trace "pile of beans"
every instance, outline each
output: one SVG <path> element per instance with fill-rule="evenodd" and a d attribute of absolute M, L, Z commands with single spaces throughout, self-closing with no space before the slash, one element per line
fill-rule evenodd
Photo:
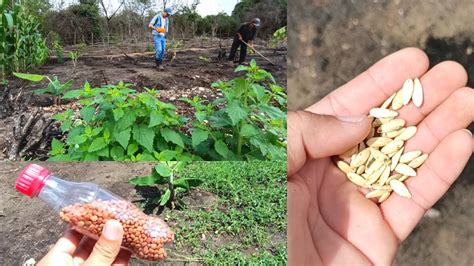
<path fill-rule="evenodd" d="M 174 239 L 174 234 L 165 222 L 158 218 L 148 216 L 134 205 L 128 202 L 119 200 L 109 200 L 107 201 L 97 200 L 89 203 L 79 203 L 62 208 L 60 212 L 60 217 L 65 221 L 69 223 L 80 232 L 87 232 L 94 236 L 99 237 L 107 220 L 113 219 L 118 220 L 122 224 L 124 231 L 122 246 L 133 252 L 138 258 L 148 260 L 162 260 L 167 256 L 163 246 L 167 243 L 172 243 Z"/>

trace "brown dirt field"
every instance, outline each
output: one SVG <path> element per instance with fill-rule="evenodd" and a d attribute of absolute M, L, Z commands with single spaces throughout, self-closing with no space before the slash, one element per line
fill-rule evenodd
<path fill-rule="evenodd" d="M 172 64 L 165 61 L 165 71 L 159 72 L 154 67 L 154 54 L 147 51 L 146 44 L 130 46 L 118 45 L 114 47 L 95 46 L 86 48 L 83 57 L 79 58 L 76 69 L 74 69 L 72 61 L 68 60 L 62 64 L 57 63 L 53 57 L 43 67 L 29 73 L 57 76 L 64 83 L 69 80 L 74 80 L 73 89 L 81 88 L 87 80 L 92 86 L 102 86 L 108 84 L 116 84 L 121 81 L 134 84 L 134 89 L 141 91 L 146 87 L 160 90 L 160 99 L 166 102 L 170 102 L 178 106 L 178 113 L 191 116 L 193 112 L 181 102 L 178 98 L 199 96 L 200 98 L 212 100 L 222 96 L 221 92 L 210 87 L 212 83 L 221 80 L 229 80 L 241 74 L 234 72 L 234 67 L 217 62 L 219 42 L 202 46 L 199 41 L 188 41 L 187 46 L 177 50 L 177 55 Z M 272 73 L 279 85 L 286 87 L 286 50 L 275 51 L 265 46 L 265 42 L 261 41 L 256 43 L 256 48 L 276 64 L 270 64 L 256 54 L 248 55 L 247 60 L 255 59 L 260 67 Z M 7 149 L 11 145 L 13 120 L 18 113 L 2 115 L 0 107 L 0 161 L 5 160 Z M 36 107 L 42 108 L 42 112 L 52 115 L 69 106 L 59 106 L 53 107 L 53 97 L 48 95 L 32 95 L 31 99 L 25 108 L 29 111 Z M 15 78 L 10 78 L 9 88 L 16 94 L 21 88 L 28 96 L 32 90 L 45 87 L 46 81 L 35 84 Z M 230 47 L 230 40 L 223 40 L 222 45 L 229 53 Z M 42 150 L 37 152 L 36 157 L 43 157 L 46 152 Z M 199 58 L 209 58 L 209 62 Z"/>
<path fill-rule="evenodd" d="M 474 12 L 474 2 L 470 0 L 429 1 L 373 0 L 354 1 L 332 0 L 294 0 L 289 7 L 289 48 L 288 62 L 289 110 L 302 109 L 319 100 L 333 90 L 351 79 L 385 56 L 404 47 L 413 46 L 423 49 L 428 55 L 432 66 L 444 60 L 456 60 L 465 67 L 469 76 L 469 86 L 474 87 L 474 28 L 471 23 Z M 425 217 L 401 246 L 394 265 L 473 265 L 474 261 L 474 201 L 474 162 L 472 158 L 458 180 L 433 208 L 439 212 L 440 216 Z M 474 131 L 474 125 L 469 128 Z"/>

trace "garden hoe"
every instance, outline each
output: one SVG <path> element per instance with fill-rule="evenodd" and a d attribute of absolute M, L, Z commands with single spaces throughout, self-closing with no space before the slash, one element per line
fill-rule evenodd
<path fill-rule="evenodd" d="M 258 51 L 256 49 L 251 46 L 246 42 L 242 40 L 241 41 L 255 52 L 262 57 L 272 65 L 276 65 L 274 63 Z"/>

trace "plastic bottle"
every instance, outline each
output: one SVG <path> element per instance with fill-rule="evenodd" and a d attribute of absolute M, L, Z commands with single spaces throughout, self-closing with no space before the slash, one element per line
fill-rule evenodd
<path fill-rule="evenodd" d="M 124 231 L 122 246 L 131 251 L 137 258 L 148 260 L 162 260 L 167 256 L 163 246 L 173 242 L 174 234 L 165 222 L 158 218 L 149 216 L 145 214 L 133 204 L 106 190 L 93 183 L 83 182 L 72 182 L 63 180 L 51 174 L 49 170 L 37 164 L 31 164 L 23 169 L 16 181 L 16 190 L 30 197 L 38 197 L 57 212 L 62 219 L 67 222 L 76 230 L 90 237 L 98 239 L 107 220 L 112 219 L 118 220 L 122 224 Z"/>

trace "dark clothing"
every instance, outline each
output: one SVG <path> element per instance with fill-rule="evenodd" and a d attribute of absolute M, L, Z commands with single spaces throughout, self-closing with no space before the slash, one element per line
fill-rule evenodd
<path fill-rule="evenodd" d="M 247 53 L 247 45 L 246 45 L 242 42 L 239 39 L 236 35 L 233 41 L 229 56 L 228 60 L 231 61 L 232 61 L 236 58 L 235 57 L 237 50 L 239 47 L 240 45 L 240 55 L 238 63 L 241 64 L 245 61 Z"/>
<path fill-rule="evenodd" d="M 240 55 L 238 63 L 241 64 L 245 61 L 247 53 L 247 45 L 240 41 L 239 38 L 238 34 L 236 34 L 233 41 L 228 60 L 233 61 L 235 57 L 237 50 L 240 45 Z M 241 26 L 237 32 L 241 34 L 243 41 L 244 41 L 248 43 L 249 41 L 253 41 L 256 34 L 256 27 L 252 27 L 250 23 L 246 23 Z"/>
<path fill-rule="evenodd" d="M 237 32 L 241 34 L 242 35 L 242 39 L 246 42 L 253 41 L 256 34 L 257 29 L 249 23 L 244 23 L 246 24 L 242 24 L 242 25 Z"/>

